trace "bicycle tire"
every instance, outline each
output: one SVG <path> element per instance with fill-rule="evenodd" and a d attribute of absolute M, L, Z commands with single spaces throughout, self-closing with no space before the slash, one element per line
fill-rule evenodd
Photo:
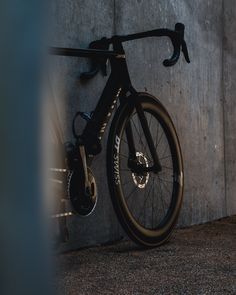
<path fill-rule="evenodd" d="M 112 122 L 109 134 L 107 146 L 107 174 L 110 193 L 113 206 L 119 221 L 124 230 L 130 238 L 136 243 L 145 247 L 152 247 L 161 245 L 169 239 L 177 222 L 181 206 L 183 195 L 184 180 L 182 155 L 178 137 L 173 123 L 168 113 L 162 104 L 154 97 L 146 93 L 139 93 L 137 98 L 145 112 L 146 117 L 150 112 L 163 129 L 166 136 L 170 151 L 173 170 L 173 187 L 170 199 L 170 203 L 166 214 L 162 220 L 156 225 L 150 228 L 150 222 L 145 219 L 150 219 L 150 210 L 143 207 L 144 211 L 149 213 L 149 217 L 145 217 L 144 225 L 139 221 L 135 215 L 135 209 L 132 213 L 133 208 L 128 203 L 128 199 L 126 200 L 124 194 L 124 184 L 121 179 L 121 144 L 127 122 L 131 121 L 135 113 L 134 105 L 127 98 L 127 103 L 121 104 L 116 113 Z M 138 176 L 134 173 L 127 171 L 127 178 L 131 179 L 130 182 L 139 187 L 136 189 L 135 200 L 139 205 L 138 195 L 143 188 L 149 189 L 150 195 L 151 177 L 151 173 L 146 173 L 143 177 Z M 146 152 L 139 152 L 140 158 L 148 166 L 149 157 Z M 155 195 L 154 203 L 160 196 L 160 191 L 157 195 L 155 191 Z M 138 180 L 145 178 L 145 182 L 137 184 Z M 160 178 L 159 176 L 159 183 L 154 182 L 161 187 Z M 118 146 L 117 135 L 120 140 L 119 148 Z M 152 224 L 153 222 L 153 205 L 152 203 Z M 159 218 L 159 212 L 156 217 Z M 145 206 L 147 202 L 145 199 Z M 160 206 L 158 205 L 158 211 Z"/>

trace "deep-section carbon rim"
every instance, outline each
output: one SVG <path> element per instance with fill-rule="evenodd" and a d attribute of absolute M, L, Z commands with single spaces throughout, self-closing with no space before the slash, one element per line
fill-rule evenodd
<path fill-rule="evenodd" d="M 139 156 L 139 162 L 146 167 L 151 167 L 153 164 L 152 158 L 136 112 L 137 111 L 128 109 L 121 111 L 115 127 L 113 126 L 113 149 L 112 166 L 113 180 L 109 186 L 113 185 L 113 203 L 121 223 L 131 238 L 137 242 L 148 246 L 151 245 L 159 244 L 167 238 L 172 230 L 177 218 L 181 204 L 183 188 L 183 174 L 181 154 L 177 136 L 172 122 L 163 107 L 148 96 L 140 99 L 151 133 L 154 138 L 154 142 L 162 167 L 162 171 L 157 174 L 151 172 L 147 172 L 137 175 L 129 169 L 128 164 L 129 152 L 125 129 L 129 121 L 133 130 L 136 152 Z"/>

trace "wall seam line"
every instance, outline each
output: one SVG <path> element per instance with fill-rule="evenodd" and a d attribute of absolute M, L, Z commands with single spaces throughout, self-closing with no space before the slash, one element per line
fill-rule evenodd
<path fill-rule="evenodd" d="M 223 119 L 223 153 L 224 161 L 223 159 L 224 167 L 224 189 L 225 207 L 225 211 L 226 217 L 228 214 L 227 195 L 227 176 L 226 157 L 226 128 L 225 123 L 226 125 L 225 116 L 225 72 L 224 74 L 225 67 L 225 63 L 224 65 L 225 60 L 224 47 L 225 27 L 225 13 L 224 0 L 222 0 L 222 109 L 223 115 L 222 113 Z"/>
<path fill-rule="evenodd" d="M 114 0 L 113 3 L 113 32 L 115 36 L 116 34 L 116 28 L 117 30 L 116 25 L 116 0 Z"/>

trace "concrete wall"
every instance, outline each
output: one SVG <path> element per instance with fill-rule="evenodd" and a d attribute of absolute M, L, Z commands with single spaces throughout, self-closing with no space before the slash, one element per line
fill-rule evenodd
<path fill-rule="evenodd" d="M 191 64 L 187 64 L 182 57 L 177 65 L 171 68 L 163 68 L 162 61 L 171 54 L 171 45 L 167 39 L 152 38 L 130 42 L 125 45 L 130 73 L 135 87 L 141 91 L 147 91 L 159 97 L 170 113 L 177 128 L 183 152 L 185 168 L 185 188 L 184 201 L 178 225 L 183 226 L 200 223 L 236 213 L 236 206 L 234 197 L 235 185 L 235 163 L 236 157 L 234 150 L 236 139 L 234 114 L 235 114 L 234 96 L 236 85 L 234 79 L 236 75 L 236 45 L 234 36 L 236 23 L 235 18 L 236 14 L 234 1 L 210 0 L 211 1 L 197 0 L 193 1 L 183 0 L 155 1 L 133 0 L 95 1 L 91 0 L 67 1 L 59 0 L 53 2 L 52 8 L 53 20 L 53 29 L 52 44 L 56 46 L 73 47 L 86 47 L 91 40 L 114 34 L 127 34 L 162 27 L 174 28 L 175 22 L 183 22 L 186 26 L 186 38 L 190 54 Z M 78 80 L 79 73 L 88 67 L 87 61 L 81 59 L 56 56 L 53 60 L 53 73 L 51 81 L 65 139 L 71 139 L 70 123 L 75 110 L 89 110 L 93 109 L 105 83 L 105 79 L 99 76 L 85 84 Z M 94 165 L 99 191 L 99 200 L 96 211 L 86 219 L 76 217 L 70 219 L 70 229 L 71 237 L 70 248 L 118 239 L 122 234 L 111 206 L 106 181 L 106 174 L 104 162 L 105 154 L 105 139 L 104 148 Z"/>

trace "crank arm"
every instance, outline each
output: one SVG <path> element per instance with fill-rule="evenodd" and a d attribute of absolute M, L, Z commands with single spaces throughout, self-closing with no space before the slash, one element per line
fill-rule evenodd
<path fill-rule="evenodd" d="M 76 168 L 74 169 L 79 169 L 79 171 L 82 175 L 83 173 L 84 180 L 83 178 L 84 184 L 84 191 L 86 192 L 88 187 L 89 187 L 88 171 L 86 155 L 85 149 L 84 145 L 80 145 L 80 144 L 77 146 L 79 150 L 79 155 L 80 159 L 76 159 L 75 157 L 74 161 L 77 162 L 75 161 L 80 161 L 82 165 L 82 169 L 81 170 L 81 165 L 75 165 Z"/>

